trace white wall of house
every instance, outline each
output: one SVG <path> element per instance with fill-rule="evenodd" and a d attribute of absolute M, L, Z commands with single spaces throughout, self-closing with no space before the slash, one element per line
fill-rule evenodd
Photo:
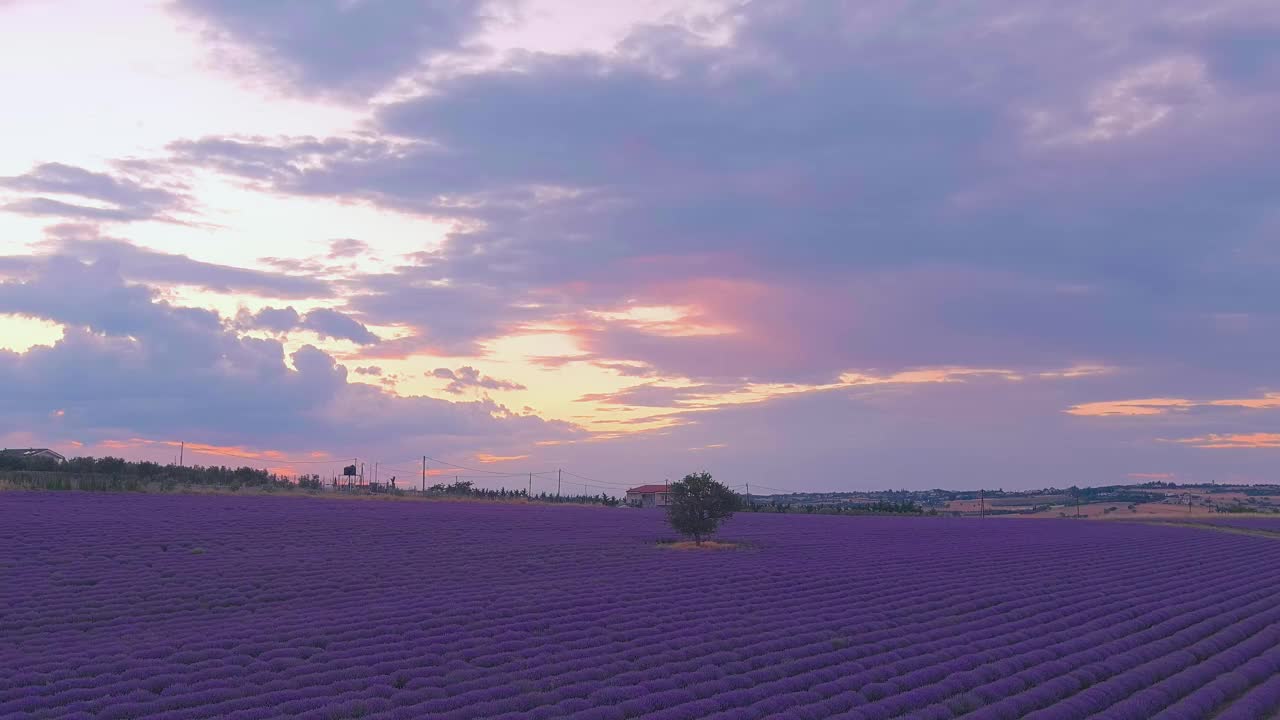
<path fill-rule="evenodd" d="M 657 493 L 637 493 L 627 492 L 625 498 L 626 502 L 629 504 L 642 507 L 664 507 L 670 505 L 670 494 L 665 492 Z"/>

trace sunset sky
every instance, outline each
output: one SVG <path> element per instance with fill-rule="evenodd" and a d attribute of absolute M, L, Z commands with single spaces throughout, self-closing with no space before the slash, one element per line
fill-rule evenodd
<path fill-rule="evenodd" d="M 767 489 L 1020 488 L 1146 481 L 1276 482 L 1280 458 L 1280 8 L 1273 0 L 1145 3 L 980 0 L 942 3 L 683 0 L 454 0 L 0 0 L 0 81 L 6 100 L 0 124 L 0 445 L 172 461 L 185 441 L 185 461 L 329 474 L 354 457 L 416 484 L 423 455 L 484 473 L 428 462 L 431 472 L 523 487 L 519 473 L 566 469 L 597 493 L 707 469 L 730 484 Z"/>

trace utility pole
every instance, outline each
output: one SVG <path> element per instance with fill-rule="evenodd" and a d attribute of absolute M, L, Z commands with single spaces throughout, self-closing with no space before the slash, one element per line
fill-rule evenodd
<path fill-rule="evenodd" d="M 378 463 L 379 462 L 375 461 L 373 484 L 377 485 L 378 477 Z"/>
<path fill-rule="evenodd" d="M 561 494 L 561 489 L 562 469 L 558 469 L 557 474 L 557 498 L 559 498 Z"/>
<path fill-rule="evenodd" d="M 359 485 L 364 485 L 364 463 L 360 463 Z"/>
<path fill-rule="evenodd" d="M 985 500 L 984 489 L 980 489 L 980 520 L 985 518 Z"/>
<path fill-rule="evenodd" d="M 1079 497 L 1078 488 L 1073 488 L 1073 493 L 1075 501 L 1076 511 L 1076 518 L 1079 520 L 1080 516 Z"/>
<path fill-rule="evenodd" d="M 528 485 L 527 496 L 531 496 L 532 474 L 532 473 L 529 474 Z"/>
<path fill-rule="evenodd" d="M 424 454 L 422 461 L 422 491 L 425 495 L 426 485 L 425 487 L 426 467 L 426 457 Z"/>
<path fill-rule="evenodd" d="M 185 441 L 180 441 L 180 455 L 179 462 L 180 468 L 184 466 Z"/>

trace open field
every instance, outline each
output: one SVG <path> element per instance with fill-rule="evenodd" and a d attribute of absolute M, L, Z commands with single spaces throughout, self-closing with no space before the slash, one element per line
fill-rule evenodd
<path fill-rule="evenodd" d="M 1233 528 L 1269 532 L 1280 534 L 1280 516 L 1273 515 L 1269 516 L 1225 516 L 1219 515 L 1215 517 L 1179 519 L 1170 517 L 1171 522 L 1182 522 L 1219 527 Z"/>
<path fill-rule="evenodd" d="M 985 506 L 981 500 L 954 500 L 946 503 L 944 507 L 945 512 L 979 513 L 985 507 L 985 511 L 1000 510 L 1012 510 L 1027 511 L 1035 506 L 1029 503 L 1005 503 L 998 506 L 989 500 L 985 501 Z"/>
<path fill-rule="evenodd" d="M 1117 523 L 743 514 L 730 521 L 719 539 L 744 545 L 725 552 L 672 552 L 655 541 L 670 537 L 658 511 L 467 503 L 360 503 L 268 497 L 0 492 L 0 718 L 504 718 L 1043 718 L 1267 718 L 1280 707 L 1280 540 L 1187 527 Z"/>
<path fill-rule="evenodd" d="M 1194 505 L 1189 508 L 1185 505 L 1176 505 L 1164 503 L 1140 503 L 1135 505 L 1135 510 L 1129 510 L 1127 504 L 1114 502 L 1099 502 L 1079 505 L 1080 516 L 1098 519 L 1115 519 L 1122 520 L 1166 518 L 1198 518 L 1221 517 L 1223 515 L 1211 507 Z M 1074 517 L 1076 513 L 1076 506 L 1068 505 L 1026 516 L 1034 518 L 1057 518 L 1064 514 L 1068 517 Z M 1108 513 L 1107 508 L 1116 508 Z"/>

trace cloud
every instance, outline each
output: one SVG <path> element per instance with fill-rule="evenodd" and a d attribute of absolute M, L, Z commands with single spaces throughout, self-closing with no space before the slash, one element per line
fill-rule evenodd
<path fill-rule="evenodd" d="M 586 394 L 578 398 L 576 402 L 588 402 L 637 407 L 653 407 L 676 408 L 700 405 L 739 388 L 731 385 L 699 385 L 683 387 L 664 386 L 652 383 L 645 383 L 614 392 Z"/>
<path fill-rule="evenodd" d="M 1270 278 L 1279 259 L 1264 243 L 1270 200 L 1260 189 L 1280 179 L 1277 146 L 1264 130 L 1280 118 L 1280 103 L 1266 98 L 1269 51 L 1256 39 L 1280 34 L 1243 5 L 1228 3 L 1208 19 L 1191 3 L 1174 3 L 1153 14 L 1115 5 L 1064 6 L 993 1 L 962 9 L 870 2 L 854 7 L 786 2 L 737 6 L 720 22 L 734 30 L 730 41 L 716 45 L 676 27 L 641 27 L 615 55 L 521 55 L 503 66 L 440 77 L 427 92 L 380 105 L 372 133 L 358 138 L 204 138 L 173 145 L 176 159 L 258 180 L 278 192 L 353 199 L 457 222 L 445 243 L 375 281 L 351 306 L 377 322 L 417 328 L 417 346 L 465 354 L 527 323 L 568 322 L 588 353 L 602 360 L 642 362 L 659 373 L 719 382 L 735 379 L 817 382 L 849 367 L 880 371 L 941 364 L 1045 369 L 1069 363 L 1144 366 L 1176 362 L 1262 379 L 1279 349 Z M 686 306 L 689 314 L 666 328 L 590 314 L 619 311 L 630 303 Z M 1227 49 L 1232 37 L 1255 38 L 1254 73 L 1232 71 Z M 1223 312 L 1249 319 L 1243 332 L 1211 319 Z M 1220 203 L 1197 202 L 1209 187 L 1222 189 Z M 677 325 L 725 332 L 672 333 Z M 1238 352 L 1213 352 L 1228 341 Z"/>
<path fill-rule="evenodd" d="M 243 328 L 266 330 L 278 334 L 286 333 L 300 326 L 302 319 L 298 312 L 292 307 L 281 308 L 267 307 L 253 313 L 243 309 L 237 317 L 237 323 Z"/>
<path fill-rule="evenodd" d="M 692 409 L 676 412 L 673 423 L 654 432 L 626 433 L 609 440 L 556 445 L 534 457 L 556 465 L 556 457 L 571 457 L 579 467 L 619 468 L 617 458 L 624 456 L 629 477 L 678 476 L 705 463 L 706 448 L 727 442 L 729 449 L 714 453 L 714 474 L 734 485 L 744 480 L 780 488 L 846 490 L 898 488 L 981 487 L 1025 488 L 1123 483 L 1133 467 L 1177 465 L 1184 481 L 1221 477 L 1223 459 L 1197 457 L 1195 449 L 1158 442 L 1156 435 L 1135 427 L 1119 431 L 1076 422 L 1056 410 L 1064 397 L 1079 391 L 1070 385 L 1040 378 L 1015 383 L 997 377 L 975 377 L 962 382 L 907 383 L 829 388 L 768 397 L 758 402 L 724 405 L 711 412 Z M 1241 472 L 1263 477 L 1264 464 L 1244 458 L 1228 466 Z"/>
<path fill-rule="evenodd" d="M 338 311 L 326 308 L 318 308 L 307 313 L 302 319 L 302 327 L 313 331 L 322 336 L 337 339 L 346 339 L 358 344 L 367 345 L 379 342 L 378 336 L 368 330 L 364 325 L 350 317 Z"/>
<path fill-rule="evenodd" d="M 264 4 L 250 0 L 179 0 L 174 7 L 181 13 L 204 22 L 212 37 L 246 52 L 291 89 L 301 93 L 335 95 L 353 99 L 371 95 L 402 74 L 413 70 L 434 54 L 455 49 L 483 25 L 485 4 L 468 0 L 385 0 L 378 2 L 339 0 L 289 0 Z"/>
<path fill-rule="evenodd" d="M 1144 399 L 1117 401 L 1104 401 L 1078 404 L 1066 410 L 1068 414 L 1084 416 L 1130 416 L 1161 415 L 1177 410 L 1185 410 L 1196 405 L 1189 400 L 1178 398 L 1148 398 Z"/>
<path fill-rule="evenodd" d="M 0 282 L 0 311 L 28 314 L 68 325 L 63 338 L 51 346 L 37 346 L 24 353 L 0 352 L 0 384 L 9 389 L 0 411 L 0 425 L 25 428 L 53 441 L 74 439 L 83 442 L 133 438 L 184 439 L 218 445 L 351 454 L 354 449 L 378 447 L 389 455 L 429 445 L 452 453 L 481 443 L 498 451 L 539 441 L 572 438 L 581 435 L 572 425 L 514 413 L 488 400 L 458 403 L 422 396 L 401 397 L 362 383 L 347 382 L 347 369 L 322 350 L 306 345 L 286 357 L 281 342 L 241 336 L 214 311 L 171 305 L 146 286 L 127 284 L 123 276 L 103 264 L 87 265 L 56 255 L 25 280 Z"/>
<path fill-rule="evenodd" d="M 1068 414 L 1084 416 L 1144 416 L 1165 415 L 1175 412 L 1186 411 L 1193 409 L 1232 408 L 1254 410 L 1280 409 L 1280 392 L 1266 392 L 1260 396 L 1249 398 L 1233 398 L 1198 401 L 1182 398 L 1153 398 L 1129 400 L 1092 402 L 1075 405 L 1065 410 Z"/>
<path fill-rule="evenodd" d="M 460 394 L 468 388 L 478 388 L 494 390 L 525 390 L 525 386 L 518 383 L 498 379 L 481 374 L 476 368 L 469 366 L 463 366 L 453 370 L 446 368 L 436 368 L 428 376 L 451 381 L 444 390 L 452 394 Z"/>
<path fill-rule="evenodd" d="M 1190 445 L 1194 447 L 1208 449 L 1271 449 L 1280 448 L 1280 433 L 1270 432 L 1255 432 L 1249 433 L 1208 434 L 1204 436 L 1178 439 L 1173 442 Z"/>
<path fill-rule="evenodd" d="M 366 242 L 351 238 L 332 240 L 329 245 L 330 249 L 327 255 L 328 259 L 348 258 L 355 257 L 368 252 L 369 246 Z"/>
<path fill-rule="evenodd" d="M 500 456 L 487 453 L 481 452 L 474 455 L 479 462 L 487 464 L 516 461 L 525 459 L 530 456 L 526 454 L 520 455 Z"/>
<path fill-rule="evenodd" d="M 145 183 L 135 178 L 115 176 L 61 163 L 39 164 L 23 175 L 0 177 L 0 187 L 23 193 L 37 193 L 0 205 L 0 210 L 31 215 L 58 217 L 75 220 L 115 221 L 122 222 L 149 220 L 176 221 L 171 214 L 192 212 L 192 201 L 183 188 L 171 189 Z M 74 197 L 101 203 L 96 206 L 68 202 L 45 196 L 49 194 Z"/>
<path fill-rule="evenodd" d="M 51 240 L 45 246 L 47 251 L 62 257 L 74 257 L 83 262 L 102 263 L 112 267 L 128 279 L 160 285 L 188 285 L 219 293 L 248 293 L 265 297 L 300 298 L 322 298 L 332 295 L 331 287 L 320 280 L 304 275 L 256 270 L 195 260 L 183 255 L 166 253 L 138 246 L 126 241 L 99 236 L 92 228 L 68 225 L 52 228 Z"/>
<path fill-rule="evenodd" d="M 624 377 L 651 377 L 656 374 L 656 370 L 652 367 L 642 363 L 626 362 L 594 362 L 595 366 L 613 371 Z"/>
<path fill-rule="evenodd" d="M 359 291 L 348 299 L 348 307 L 377 325 L 395 325 L 413 328 L 413 335 L 385 345 L 384 350 L 389 357 L 429 351 L 437 355 L 474 356 L 482 352 L 481 343 L 484 339 L 499 337 L 527 323 L 552 316 L 553 308 L 524 306 L 519 296 L 489 284 L 457 282 L 438 283 L 433 271 L 418 267 L 406 267 L 393 273 L 367 276 L 359 283 Z"/>
<path fill-rule="evenodd" d="M 285 334 L 294 330 L 310 330 L 323 337 L 341 340 L 347 340 L 362 345 L 370 345 L 378 343 L 381 339 L 360 322 L 339 311 L 327 308 L 318 308 L 301 315 L 292 307 L 279 308 L 273 307 L 265 307 L 254 313 L 243 311 L 237 316 L 237 323 L 241 328 L 267 330 L 277 334 Z"/>
<path fill-rule="evenodd" d="M 56 245 L 65 258 L 0 257 L 0 311 L 62 318 L 72 326 L 59 354 L 39 350 L 50 369 L 78 354 L 103 366 L 88 394 L 121 387 L 122 423 L 147 430 L 174 424 L 166 409 L 179 392 L 157 397 L 128 373 L 167 352 L 175 388 L 206 378 L 221 394 L 209 399 L 228 443 L 246 441 L 236 419 L 273 441 L 299 443 L 290 427 L 344 444 L 333 418 L 362 417 L 351 438 L 439 430 L 432 443 L 549 464 L 552 448 L 588 465 L 659 476 L 691 451 L 730 441 L 722 472 L 786 486 L 1021 485 L 1123 481 L 1134 468 L 1177 467 L 1180 480 L 1224 473 L 1266 478 L 1265 453 L 1204 453 L 1202 447 L 1265 444 L 1280 430 L 1271 385 L 1280 351 L 1275 203 L 1280 147 L 1270 129 L 1280 121 L 1280 10 L 1258 3 L 1172 1 L 1154 9 L 1117 3 L 992 0 L 963 4 L 760 2 L 728 5 L 715 40 L 673 25 L 641 27 L 611 53 L 518 54 L 480 66 L 417 71 L 464 46 L 483 21 L 474 5 L 186 2 L 179 9 L 293 92 L 361 102 L 369 114 L 352 133 L 327 137 L 217 134 L 174 141 L 153 164 L 116 165 L 120 175 L 83 175 L 59 166 L 8 179 L 22 209 L 99 220 L 153 215 L 183 189 L 159 182 L 167 171 L 222 174 L 258 192 L 373 205 L 429 218 L 449 227 L 448 237 L 366 275 L 326 266 L 374 263 L 360 240 L 336 240 L 316 258 L 268 258 L 279 273 L 242 274 L 125 247 Z M 278 341 L 249 338 L 218 312 L 163 304 L 155 286 L 178 283 L 342 304 L 313 323 L 332 337 L 394 325 L 400 336 L 360 349 L 360 364 L 419 354 L 475 357 L 512 334 L 556 333 L 559 355 L 531 360 L 552 369 L 579 363 L 646 382 L 630 389 L 586 395 L 613 430 L 588 436 L 570 426 L 516 421 L 500 404 L 397 398 L 379 389 L 422 376 L 407 363 L 372 384 L 346 382 L 345 369 L 317 348 L 286 358 Z M 454 392 L 504 383 L 469 366 L 431 373 Z M 282 306 L 253 320 L 279 333 L 305 326 L 312 315 Z M 56 383 L 22 355 L 4 355 L 9 379 Z M 352 60 L 382 22 L 396 24 L 368 59 Z M 46 425 L 69 397 L 53 394 L 31 405 Z M 58 422 L 96 428 L 74 404 Z M 283 407 L 269 426 L 256 401 Z M 425 35 L 417 21 L 445 12 Z M 314 278 L 340 276 L 329 290 Z"/>

